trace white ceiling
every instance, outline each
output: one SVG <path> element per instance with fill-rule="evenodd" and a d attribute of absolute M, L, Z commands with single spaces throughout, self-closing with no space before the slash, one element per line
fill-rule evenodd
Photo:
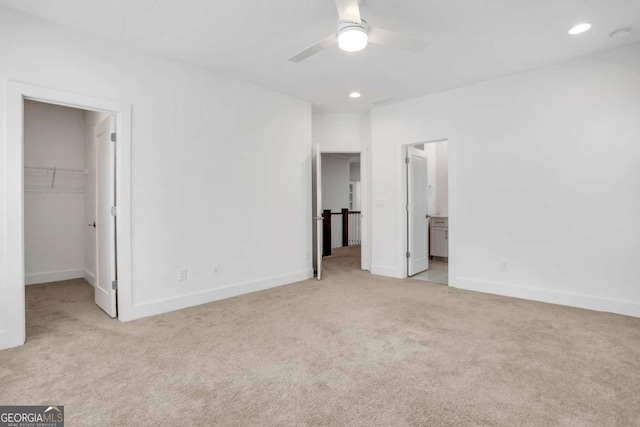
<path fill-rule="evenodd" d="M 0 4 L 116 42 L 120 42 L 154 53 L 192 62 L 312 102 L 316 111 L 363 112 L 371 108 L 374 101 L 387 98 L 403 100 L 523 71 L 566 59 L 640 41 L 640 4 L 638 0 L 361 0 L 361 14 L 370 24 L 409 34 L 431 42 L 425 52 L 416 54 L 373 45 L 358 53 L 345 53 L 336 48 L 322 52 L 300 63 L 287 62 L 288 57 L 336 31 L 337 13 L 333 0 L 242 0 L 238 1 L 200 0 L 54 0 L 0 0 Z M 592 30 L 579 36 L 568 36 L 567 29 L 580 21 L 592 22 Z M 636 29 L 627 39 L 610 39 L 609 33 L 627 25 Z M 348 93 L 354 90 L 361 92 L 363 96 L 357 100 L 348 99 Z"/>

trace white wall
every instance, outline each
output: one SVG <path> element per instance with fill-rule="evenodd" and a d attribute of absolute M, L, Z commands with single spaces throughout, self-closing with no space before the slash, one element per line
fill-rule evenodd
<path fill-rule="evenodd" d="M 24 195 L 25 278 L 26 284 L 44 283 L 52 281 L 83 277 L 84 251 L 83 234 L 86 228 L 84 220 L 84 194 L 80 192 L 60 192 L 52 189 L 34 190 L 27 188 Z M 65 168 L 83 170 L 84 166 L 84 116 L 81 110 L 26 100 L 24 107 L 24 164 L 28 166 Z"/>
<path fill-rule="evenodd" d="M 428 215 L 448 216 L 448 141 L 438 141 L 418 145 L 415 147 L 426 151 L 427 156 L 428 182 Z"/>
<path fill-rule="evenodd" d="M 350 168 L 350 181 L 357 182 L 361 181 L 360 180 L 360 162 L 352 161 L 349 166 Z"/>
<path fill-rule="evenodd" d="M 448 193 L 449 195 L 448 186 L 448 141 L 439 141 L 430 145 L 435 145 L 436 162 L 436 178 L 437 194 L 436 198 L 437 202 L 435 215 L 448 216 Z"/>
<path fill-rule="evenodd" d="M 368 114 L 321 113 L 315 112 L 313 115 L 313 144 L 319 144 L 323 152 L 359 152 L 370 145 L 370 123 Z"/>
<path fill-rule="evenodd" d="M 372 111 L 372 171 L 373 227 L 372 272 L 400 277 L 404 274 L 404 224 L 402 212 L 402 144 L 447 139 L 453 168 L 449 170 L 450 199 L 450 284 L 457 287 L 640 316 L 640 264 L 636 261 L 640 250 L 640 190 L 640 143 L 640 44 L 626 47 L 461 89 L 425 97 Z M 508 260 L 509 272 L 498 271 L 501 259 Z"/>
<path fill-rule="evenodd" d="M 133 288 L 131 318 L 137 318 L 241 293 L 305 279 L 311 276 L 311 178 L 311 107 L 309 103 L 178 62 L 147 57 L 139 53 L 0 8 L 0 80 L 11 80 L 130 103 L 132 107 L 132 252 Z M 0 310 L 0 331 L 9 330 L 15 322 L 2 308 L 13 301 L 2 298 Z M 0 228 L 0 260 L 6 259 L 5 237 L 8 224 Z M 4 154 L 0 163 L 0 196 L 6 191 Z M 0 87 L 0 121 L 5 122 L 5 89 Z M 178 270 L 182 267 L 188 268 L 188 281 L 178 282 Z M 0 218 L 6 218 L 6 197 L 0 197 Z M 0 296 L 11 293 L 7 283 L 0 283 Z M 220 275 L 212 276 L 211 265 L 219 262 Z M 1 133 L 0 152 L 6 153 L 5 133 Z M 11 345 L 4 342 L 0 332 L 0 347 Z"/>
<path fill-rule="evenodd" d="M 333 156 L 330 154 L 323 154 L 322 157 L 322 210 L 328 209 L 335 213 L 340 212 L 344 208 L 349 208 L 349 192 L 350 170 L 350 164 L 349 159 L 345 157 Z"/>
<path fill-rule="evenodd" d="M 428 143 L 426 144 L 418 145 L 417 148 L 421 148 L 426 152 L 427 158 L 427 182 L 428 186 L 427 201 L 427 213 L 432 216 L 439 214 L 437 205 L 438 201 L 437 197 L 438 195 L 438 189 L 436 177 L 437 177 L 437 164 L 436 143 Z"/>

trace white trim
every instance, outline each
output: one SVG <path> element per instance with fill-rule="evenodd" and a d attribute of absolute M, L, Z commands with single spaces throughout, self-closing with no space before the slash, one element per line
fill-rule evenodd
<path fill-rule="evenodd" d="M 407 275 L 403 276 L 403 272 L 392 266 L 386 266 L 376 265 L 372 264 L 370 272 L 375 275 L 397 278 L 406 278 Z"/>
<path fill-rule="evenodd" d="M 5 244 L 6 259 L 0 261 L 5 272 L 5 289 L 1 298 L 6 301 L 5 308 L 5 315 L 8 329 L 0 337 L 0 348 L 7 348 L 22 345 L 25 341 L 24 251 L 23 196 L 23 146 L 22 142 L 23 124 L 23 97 L 19 88 L 7 81 L 5 89 L 6 97 L 5 121 L 6 125 L 4 174 L 5 180 L 5 195 L 6 217 L 2 226 L 6 237 Z"/>
<path fill-rule="evenodd" d="M 523 299 L 531 301 L 543 302 L 598 311 L 607 312 L 636 317 L 640 317 L 640 304 L 634 302 L 567 292 L 494 282 L 484 281 L 470 278 L 458 277 L 454 286 L 450 284 L 450 286 L 461 289 Z"/>
<path fill-rule="evenodd" d="M 3 330 L 1 331 L 0 332 L 0 342 L 3 346 L 0 349 L 6 349 L 16 347 L 24 344 L 20 343 L 14 340 L 13 337 L 12 331 Z M 5 343 L 9 343 L 6 346 Z"/>
<path fill-rule="evenodd" d="M 39 273 L 33 273 L 25 275 L 25 285 L 30 285 L 46 283 L 82 278 L 84 278 L 84 269 L 79 268 L 77 269 L 55 271 Z"/>
<path fill-rule="evenodd" d="M 360 169 L 361 173 L 360 180 L 360 205 L 361 217 L 363 224 L 361 224 L 361 269 L 371 271 L 372 237 L 371 226 L 372 222 L 371 195 L 371 163 L 370 146 L 365 146 L 360 153 Z"/>
<path fill-rule="evenodd" d="M 264 290 L 294 283 L 314 278 L 313 277 L 313 269 L 307 269 L 272 277 L 230 285 L 222 288 L 207 290 L 179 296 L 134 305 L 134 318 L 141 318 L 160 314 L 234 297 L 258 291 Z"/>
<path fill-rule="evenodd" d="M 5 176 L 7 213 L 5 221 L 0 226 L 4 228 L 6 239 L 6 260 L 0 260 L 0 271 L 5 270 L 5 294 L 0 296 L 10 302 L 6 307 L 5 316 L 11 326 L 4 335 L 0 335 L 0 349 L 21 345 L 25 343 L 24 253 L 23 188 L 23 124 L 24 120 L 23 107 L 25 99 L 89 110 L 116 114 L 116 131 L 118 136 L 116 189 L 117 187 L 118 225 L 117 229 L 119 294 L 118 303 L 120 320 L 130 320 L 132 308 L 131 253 L 131 105 L 115 101 L 9 81 L 6 81 L 6 141 L 5 163 L 0 163 L 4 170 L 0 170 Z"/>
<path fill-rule="evenodd" d="M 83 278 L 90 284 L 95 288 L 96 284 L 96 281 L 95 274 L 94 274 L 90 272 L 86 269 L 84 269 L 83 272 Z"/>

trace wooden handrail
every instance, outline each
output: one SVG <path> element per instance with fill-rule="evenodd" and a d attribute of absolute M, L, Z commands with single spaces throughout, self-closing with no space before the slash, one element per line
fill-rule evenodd
<path fill-rule="evenodd" d="M 361 214 L 361 211 L 348 211 L 349 214 Z M 343 212 L 331 212 L 331 215 L 343 215 Z"/>

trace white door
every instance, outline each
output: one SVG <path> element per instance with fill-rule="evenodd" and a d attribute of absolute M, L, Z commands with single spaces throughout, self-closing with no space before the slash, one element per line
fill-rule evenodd
<path fill-rule="evenodd" d="M 317 275 L 317 279 L 321 281 L 323 248 L 323 223 L 322 200 L 322 187 L 321 164 L 321 153 L 319 143 L 316 147 L 316 210 L 314 218 L 316 229 L 316 255 Z"/>
<path fill-rule="evenodd" d="M 116 272 L 116 243 L 115 236 L 116 218 L 112 209 L 115 205 L 115 143 L 110 136 L 115 133 L 115 121 L 112 116 L 103 121 L 94 128 L 94 138 L 96 145 L 96 272 L 95 303 L 111 317 L 117 317 L 116 294 L 113 283 L 117 279 Z"/>
<path fill-rule="evenodd" d="M 411 146 L 407 148 L 406 158 L 407 166 L 407 192 L 408 248 L 407 252 L 408 266 L 408 275 L 411 276 L 419 273 L 429 268 L 428 245 L 429 247 L 429 231 L 428 227 L 429 221 L 427 206 L 428 190 L 427 179 L 427 161 L 426 152 Z"/>

